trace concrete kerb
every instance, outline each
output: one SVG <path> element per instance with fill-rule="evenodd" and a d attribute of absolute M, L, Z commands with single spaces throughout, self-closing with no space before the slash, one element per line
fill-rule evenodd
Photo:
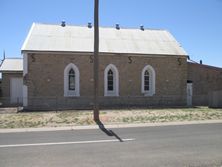
<path fill-rule="evenodd" d="M 173 122 L 155 123 L 146 123 L 128 124 L 121 124 L 105 125 L 105 127 L 109 129 L 121 128 L 125 128 L 142 127 L 150 127 L 167 126 L 184 125 L 203 124 L 222 123 L 222 120 L 209 120 L 205 121 L 191 121 L 177 122 Z M 75 126 L 57 127 L 50 127 L 32 128 L 24 128 L 6 129 L 0 129 L 0 133 L 8 133 L 25 132 L 39 132 L 50 131 L 75 130 L 81 130 L 94 129 L 98 129 L 98 126 L 96 125 L 90 125 L 88 126 Z"/>

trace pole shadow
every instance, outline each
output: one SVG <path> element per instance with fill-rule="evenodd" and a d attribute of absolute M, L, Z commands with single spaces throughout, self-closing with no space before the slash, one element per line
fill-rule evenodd
<path fill-rule="evenodd" d="M 106 135 L 111 136 L 117 137 L 115 138 L 117 139 L 121 142 L 124 142 L 116 133 L 109 129 L 106 129 L 103 123 L 99 120 L 97 121 L 95 121 L 99 127 L 101 131 L 102 130 Z"/>

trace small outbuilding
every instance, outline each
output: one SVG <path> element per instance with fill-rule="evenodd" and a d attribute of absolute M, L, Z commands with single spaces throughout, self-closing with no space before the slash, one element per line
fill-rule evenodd
<path fill-rule="evenodd" d="M 0 72 L 2 73 L 2 80 L 1 89 L 2 93 L 1 102 L 3 106 L 11 106 L 21 104 L 23 103 L 23 79 L 22 75 L 23 71 L 23 59 L 19 58 L 7 58 L 3 60 L 3 61 L 0 68 Z"/>
<path fill-rule="evenodd" d="M 194 63 L 188 62 L 187 70 L 188 74 L 187 76 L 189 81 L 192 81 L 192 86 L 193 92 L 192 90 L 193 95 L 192 100 L 192 104 L 196 106 L 205 105 L 214 106 L 213 104 L 217 105 L 214 107 L 221 106 L 222 106 L 222 68 L 207 65 L 203 64 Z"/>

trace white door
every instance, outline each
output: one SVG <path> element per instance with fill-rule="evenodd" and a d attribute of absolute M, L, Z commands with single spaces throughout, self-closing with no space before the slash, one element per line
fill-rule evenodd
<path fill-rule="evenodd" d="M 192 98 L 193 92 L 192 87 L 192 83 L 187 83 L 187 106 L 192 106 Z"/>
<path fill-rule="evenodd" d="M 10 81 L 10 99 L 11 103 L 22 103 L 23 99 L 23 90 L 22 92 L 23 88 L 22 90 L 23 86 L 23 78 L 11 78 Z"/>

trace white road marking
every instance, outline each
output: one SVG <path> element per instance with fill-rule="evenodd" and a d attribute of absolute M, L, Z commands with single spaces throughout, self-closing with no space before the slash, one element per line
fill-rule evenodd
<path fill-rule="evenodd" d="M 85 141 L 81 141 L 65 142 L 61 142 L 45 143 L 40 143 L 24 144 L 18 144 L 4 145 L 0 145 L 0 148 L 17 147 L 21 147 L 36 146 L 42 146 L 57 145 L 61 145 L 76 144 L 84 144 L 99 143 L 115 142 L 119 142 L 119 140 L 117 139 L 113 139 L 109 140 L 99 140 Z M 136 140 L 134 139 L 122 139 L 123 142 L 130 141 Z"/>

